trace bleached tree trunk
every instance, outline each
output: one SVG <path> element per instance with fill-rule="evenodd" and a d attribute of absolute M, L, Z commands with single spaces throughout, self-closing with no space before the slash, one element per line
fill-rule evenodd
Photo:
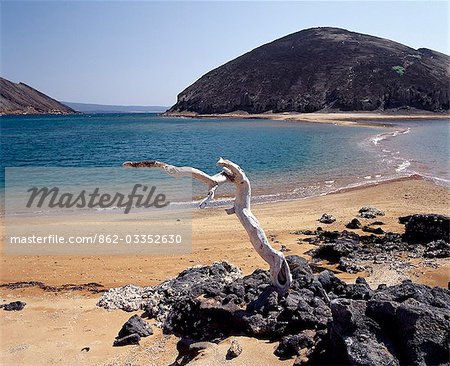
<path fill-rule="evenodd" d="M 170 175 L 177 177 L 191 177 L 206 184 L 209 190 L 207 196 L 200 202 L 199 207 L 204 208 L 210 200 L 214 198 L 215 191 L 221 185 L 227 182 L 235 185 L 236 193 L 233 207 L 226 209 L 227 214 L 235 214 L 247 232 L 253 246 L 257 252 L 270 266 L 270 274 L 272 285 L 274 285 L 281 294 L 286 293 L 290 286 L 292 278 L 288 264 L 283 254 L 279 251 L 272 248 L 263 229 L 258 221 L 251 211 L 251 187 L 250 182 L 244 171 L 236 164 L 228 160 L 220 158 L 217 164 L 223 168 L 220 173 L 211 176 L 200 170 L 190 167 L 178 167 L 157 161 L 126 162 L 122 165 L 129 168 L 158 168 L 163 170 Z"/>

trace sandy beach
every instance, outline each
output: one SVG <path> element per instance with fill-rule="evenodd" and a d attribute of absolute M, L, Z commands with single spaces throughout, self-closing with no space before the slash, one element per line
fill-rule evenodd
<path fill-rule="evenodd" d="M 106 311 L 95 306 L 100 294 L 86 290 L 68 290 L 63 287 L 69 284 L 79 285 L 96 282 L 106 289 L 130 284 L 143 285 L 155 285 L 190 266 L 226 260 L 240 267 L 246 275 L 258 268 L 269 268 L 252 248 L 245 232 L 234 215 L 227 216 L 222 209 L 195 210 L 193 220 L 193 252 L 187 255 L 167 256 L 2 256 L 1 284 L 23 281 L 40 281 L 46 285 L 57 287 L 60 291 L 45 291 L 38 287 L 14 289 L 2 286 L 0 290 L 3 303 L 18 300 L 24 301 L 28 304 L 22 312 L 3 312 L 1 319 L 2 335 L 1 364 L 35 365 L 37 356 L 42 364 L 120 365 L 127 360 L 133 364 L 169 365 L 176 359 L 176 337 L 163 335 L 154 326 L 155 334 L 143 340 L 140 346 L 116 348 L 111 345 L 120 327 L 132 314 L 121 311 Z M 305 256 L 312 245 L 298 241 L 303 237 L 292 233 L 297 230 L 314 229 L 319 225 L 317 219 L 325 212 L 333 214 L 337 219 L 335 223 L 326 226 L 330 230 L 343 230 L 346 223 L 355 217 L 360 207 L 370 205 L 386 211 L 383 228 L 387 231 L 402 232 L 404 226 L 398 223 L 399 216 L 415 213 L 431 213 L 450 214 L 450 201 L 449 190 L 422 179 L 406 179 L 303 200 L 255 205 L 253 209 L 275 248 L 280 249 L 283 244 L 290 254 Z M 413 268 L 401 273 L 379 265 L 369 277 L 367 272 L 351 275 L 343 272 L 337 275 L 350 283 L 359 275 L 367 277 L 368 282 L 374 286 L 381 283 L 394 284 L 406 278 L 432 286 L 446 287 L 450 280 L 449 259 L 438 259 L 436 268 L 425 266 L 419 259 L 412 259 Z M 289 364 L 279 360 L 272 353 L 276 344 L 244 337 L 240 340 L 244 347 L 243 357 L 233 360 L 240 364 L 257 365 L 251 356 L 251 349 L 256 347 L 266 361 L 275 364 Z M 211 364 L 213 358 L 219 361 L 227 349 L 226 344 L 214 350 L 215 356 L 206 352 L 195 364 Z M 81 350 L 89 346 L 89 351 Z"/>
<path fill-rule="evenodd" d="M 200 114 L 193 112 L 167 112 L 162 115 L 169 117 L 197 118 L 214 119 L 264 119 L 297 122 L 322 123 L 328 123 L 342 125 L 376 126 L 380 127 L 380 122 L 383 127 L 389 126 L 390 122 L 406 121 L 435 120 L 445 120 L 450 118 L 449 113 L 438 113 L 419 111 L 397 112 L 399 111 L 385 112 L 325 112 L 303 113 L 288 112 L 282 113 L 275 113 L 269 112 L 257 114 L 251 114 L 241 111 L 221 114 Z"/>

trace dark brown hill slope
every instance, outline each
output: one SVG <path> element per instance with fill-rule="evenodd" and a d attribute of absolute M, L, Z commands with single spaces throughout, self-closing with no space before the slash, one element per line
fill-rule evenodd
<path fill-rule="evenodd" d="M 0 77 L 0 114 L 64 114 L 75 113 L 75 111 L 69 107 L 57 101 L 29 86 L 23 83 L 15 83 Z"/>
<path fill-rule="evenodd" d="M 424 48 L 416 50 L 389 40 L 336 28 L 312 28 L 289 35 L 257 48 L 209 72 L 179 94 L 177 103 L 171 108 L 171 112 L 224 113 L 241 110 L 251 113 L 274 112 L 312 112 L 322 110 L 363 111 L 382 110 L 408 107 L 431 111 L 449 111 L 450 56 Z"/>

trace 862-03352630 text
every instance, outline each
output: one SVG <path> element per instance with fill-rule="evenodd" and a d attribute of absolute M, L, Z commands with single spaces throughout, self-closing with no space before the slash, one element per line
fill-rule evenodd
<path fill-rule="evenodd" d="M 9 239 L 10 244 L 147 244 L 151 245 L 166 244 L 182 244 L 184 238 L 179 234 L 98 234 L 83 236 L 66 236 L 50 234 L 46 236 L 39 236 L 35 235 L 25 236 L 11 236 Z"/>

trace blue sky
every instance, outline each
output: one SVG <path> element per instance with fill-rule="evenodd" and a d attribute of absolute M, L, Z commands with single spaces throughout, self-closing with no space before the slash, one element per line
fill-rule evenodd
<path fill-rule="evenodd" d="M 22 81 L 60 100 L 79 102 L 110 104 L 173 105 L 178 93 L 208 71 L 260 45 L 301 29 L 319 26 L 333 26 L 391 39 L 415 48 L 424 47 L 450 54 L 448 14 L 449 6 L 447 1 L 436 2 L 426 1 L 418 2 L 392 1 L 372 2 L 310 1 L 305 2 L 257 1 L 235 2 L 224 1 L 210 2 L 171 1 L 111 2 L 102 1 L 82 2 L 39 2 L 1 1 L 1 76 L 16 82 Z"/>

